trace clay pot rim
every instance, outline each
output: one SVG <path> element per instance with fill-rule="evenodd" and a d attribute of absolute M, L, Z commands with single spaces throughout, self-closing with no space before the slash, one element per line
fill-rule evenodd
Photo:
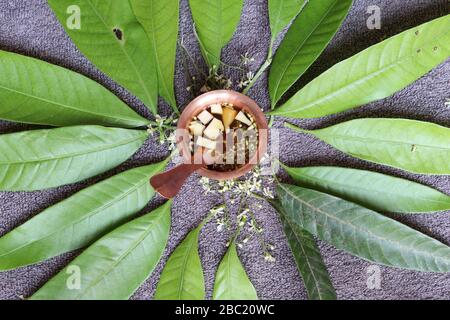
<path fill-rule="evenodd" d="M 261 159 L 267 151 L 268 137 L 268 125 L 266 117 L 264 113 L 256 102 L 247 96 L 238 92 L 231 90 L 216 90 L 200 95 L 188 104 L 182 113 L 178 122 L 177 129 L 182 129 L 187 130 L 190 122 L 197 115 L 214 103 L 230 103 L 239 108 L 253 115 L 259 132 L 258 150 L 248 163 L 236 170 L 224 172 L 211 170 L 202 168 L 197 171 L 202 176 L 217 180 L 226 180 L 238 178 L 251 171 Z M 178 148 L 182 156 L 189 162 L 191 158 L 188 145 L 185 142 L 178 143 Z"/>

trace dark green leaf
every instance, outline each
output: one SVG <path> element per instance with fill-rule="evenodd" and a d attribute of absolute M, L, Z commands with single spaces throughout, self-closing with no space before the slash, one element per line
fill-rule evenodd
<path fill-rule="evenodd" d="M 427 186 L 407 180 L 369 171 L 337 167 L 315 167 L 291 168 L 284 166 L 287 172 L 299 185 L 328 193 L 379 211 L 406 213 L 414 213 L 435 212 L 439 211 L 450 210 L 450 197 L 443 193 Z"/>
<path fill-rule="evenodd" d="M 221 262 L 217 270 L 213 296 L 213 300 L 256 300 L 258 299 L 256 291 L 253 285 L 250 281 L 240 261 L 236 248 L 235 242 L 233 241 Z"/>
<path fill-rule="evenodd" d="M 0 190 L 13 191 L 29 191 L 55 187 L 80 181 L 104 172 L 122 163 L 134 154 L 142 145 L 149 136 L 146 131 L 101 127 L 97 126 L 77 126 L 44 130 L 36 130 L 0 135 Z"/>
<path fill-rule="evenodd" d="M 244 0 L 189 0 L 190 5 L 198 36 L 202 48 L 203 54 L 210 68 L 214 66 L 219 67 L 222 49 L 231 39 L 239 23 Z"/>
<path fill-rule="evenodd" d="M 171 255 L 166 264 L 162 272 L 156 291 L 154 298 L 156 300 L 203 300 L 205 297 L 205 289 L 203 272 L 200 259 L 198 252 L 198 238 L 202 225 L 190 232 L 187 236 L 175 250 Z"/>
<path fill-rule="evenodd" d="M 352 0 L 310 0 L 295 20 L 286 35 L 276 53 L 271 67 L 269 79 L 269 91 L 271 98 L 273 108 L 283 95 L 304 73 L 324 50 L 339 28 L 347 14 L 352 4 Z"/>
<path fill-rule="evenodd" d="M 308 232 L 300 227 L 291 220 L 282 207 L 280 203 L 276 202 L 271 202 L 279 213 L 289 245 L 294 257 L 299 271 L 303 279 L 308 295 L 309 299 L 314 300 L 337 300 L 336 293 L 331 282 L 327 269 L 323 260 L 319 249 L 313 236 Z"/>
<path fill-rule="evenodd" d="M 407 86 L 447 59 L 450 55 L 450 14 L 404 32 L 369 48 L 354 56 L 336 65 L 318 77 L 299 91 L 287 102 L 270 114 L 296 118 L 315 118 L 337 113 L 381 99 L 388 97 Z"/>
<path fill-rule="evenodd" d="M 284 184 L 279 184 L 277 190 L 283 207 L 289 219 L 301 228 L 336 247 L 367 260 L 384 265 L 427 272 L 450 272 L 450 247 L 439 242 L 394 220 L 355 204 L 320 192 Z"/>
<path fill-rule="evenodd" d="M 134 94 L 146 104 L 155 115 L 157 112 L 157 100 L 158 92 L 156 67 L 151 44 L 143 28 L 137 20 L 128 1 L 80 0 L 48 0 L 49 4 L 68 34 L 83 54 L 104 73 Z M 76 6 L 80 9 L 81 24 L 79 29 L 68 28 L 68 20 L 71 15 L 67 10 Z"/>
<path fill-rule="evenodd" d="M 116 229 L 96 242 L 79 256 L 66 268 L 48 282 L 30 298 L 34 300 L 104 300 L 108 299 L 121 300 L 128 299 L 149 276 L 157 265 L 165 248 L 169 234 L 171 218 L 170 214 L 171 202 L 169 201 L 161 207 L 146 215 L 130 222 Z M 81 280 L 79 289 L 72 287 L 71 279 L 75 275 L 71 274 L 74 267 L 80 271 Z"/>
<path fill-rule="evenodd" d="M 287 125 L 295 130 L 310 133 L 345 153 L 361 159 L 402 169 L 416 173 L 429 174 L 450 174 L 450 133 L 450 129 L 432 123 L 403 119 L 374 119 L 357 119 L 319 130 L 305 131 L 294 126 Z"/>
<path fill-rule="evenodd" d="M 164 170 L 167 160 L 160 163 L 129 170 L 87 188 L 59 203 L 50 207 L 7 234 L 0 238 L 0 270 L 7 270 L 39 262 L 66 252 L 85 247 L 106 233 L 123 223 L 146 206 L 153 196 L 154 192 L 149 183 L 150 177 Z"/>
<path fill-rule="evenodd" d="M 103 87 L 90 79 L 74 72 L 36 59 L 0 50 L 0 119 L 33 124 L 57 126 L 83 125 L 94 124 L 108 126 L 117 126 L 131 128 L 147 125 L 148 121 L 134 112 L 119 99 Z"/>
<path fill-rule="evenodd" d="M 134 12 L 144 28 L 151 42 L 154 51 L 155 61 L 158 72 L 159 94 L 176 110 L 177 107 L 174 92 L 174 78 L 176 55 L 178 32 L 179 8 L 179 0 L 130 0 Z"/>

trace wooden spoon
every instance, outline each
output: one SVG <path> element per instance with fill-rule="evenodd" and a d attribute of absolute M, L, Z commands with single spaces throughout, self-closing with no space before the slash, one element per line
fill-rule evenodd
<path fill-rule="evenodd" d="M 176 166 L 176 167 L 165 172 L 154 176 L 150 179 L 150 183 L 155 190 L 156 191 L 165 198 L 170 199 L 176 196 L 184 184 L 188 177 L 196 171 L 206 166 L 214 163 L 215 159 L 206 157 L 203 156 L 203 148 L 198 148 L 195 154 L 193 155 L 192 160 L 196 159 L 198 161 L 191 161 L 191 163 L 186 163 Z M 197 159 L 203 159 L 200 161 Z"/>

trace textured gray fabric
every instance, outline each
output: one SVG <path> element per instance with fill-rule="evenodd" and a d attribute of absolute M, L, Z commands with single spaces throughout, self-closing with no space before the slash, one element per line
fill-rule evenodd
<path fill-rule="evenodd" d="M 33 56 L 78 71 L 100 82 L 117 94 L 143 115 L 148 116 L 146 109 L 135 99 L 96 70 L 79 52 L 67 36 L 48 7 L 45 0 L 2 0 L 0 4 L 0 48 Z M 326 51 L 297 86 L 301 86 L 334 64 L 387 37 L 450 12 L 447 0 L 355 0 L 354 6 L 339 32 Z M 450 299 L 450 275 L 421 273 L 381 267 L 382 284 L 380 290 L 368 289 L 366 284 L 368 263 L 325 244 L 319 243 L 340 299 Z M 450 64 L 448 60 L 426 76 L 392 97 L 341 115 L 301 122 L 308 128 L 317 128 L 358 117 L 402 117 L 430 121 L 449 126 L 450 109 L 443 104 L 449 96 Z M 275 245 L 276 263 L 265 263 L 257 241 L 252 241 L 239 252 L 243 263 L 261 299 L 304 299 L 306 294 L 275 213 L 269 206 L 265 206 L 256 213 L 265 229 L 266 240 Z M 90 184 L 129 168 L 163 159 L 168 152 L 150 139 L 135 156 L 117 169 L 85 182 L 40 192 L 22 193 L 0 192 L 0 235 L 4 234 L 46 208 Z M 450 177 L 424 177 L 377 166 L 353 159 L 308 136 L 286 131 L 281 136 L 281 160 L 291 165 L 340 165 L 375 170 L 420 181 L 450 194 Z M 203 196 L 197 176 L 193 176 L 174 202 L 171 235 L 166 252 L 156 271 L 133 296 L 137 299 L 148 299 L 152 297 L 161 269 L 169 254 L 190 230 L 200 222 L 210 208 L 221 201 L 216 196 Z M 252 66 L 255 71 L 265 57 L 269 36 L 266 0 L 246 0 L 241 23 L 235 36 L 227 47 L 223 59 L 227 64 L 237 65 L 240 55 L 247 52 L 256 59 Z M 0 274 L 0 299 L 16 299 L 29 296 L 75 256 L 78 252 L 64 255 L 36 265 Z M 208 224 L 201 233 L 200 251 L 205 271 L 206 283 L 209 297 L 212 289 L 215 270 L 224 252 L 228 234 L 217 234 L 214 224 Z M 448 213 L 395 217 L 411 226 L 450 245 L 450 222 Z M 186 0 L 181 0 L 181 34 L 186 45 L 201 64 L 201 59 L 192 30 L 192 22 Z M 368 30 L 366 26 L 366 8 L 371 5 L 379 5 L 382 13 L 382 30 Z M 265 108 L 269 108 L 265 77 L 249 94 Z M 180 63 L 176 75 L 176 87 L 179 103 L 187 102 L 185 78 Z M 1 133 L 23 130 L 28 126 L 4 122 L 0 122 Z M 148 211 L 162 201 L 157 198 L 143 212 Z"/>

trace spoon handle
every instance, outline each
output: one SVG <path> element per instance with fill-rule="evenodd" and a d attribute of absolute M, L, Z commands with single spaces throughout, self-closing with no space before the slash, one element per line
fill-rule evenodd
<path fill-rule="evenodd" d="M 160 174 L 155 175 L 150 179 L 150 183 L 155 190 L 165 198 L 170 199 L 176 196 L 185 182 L 188 177 L 196 171 L 205 166 L 204 164 L 181 164 L 172 169 Z"/>

